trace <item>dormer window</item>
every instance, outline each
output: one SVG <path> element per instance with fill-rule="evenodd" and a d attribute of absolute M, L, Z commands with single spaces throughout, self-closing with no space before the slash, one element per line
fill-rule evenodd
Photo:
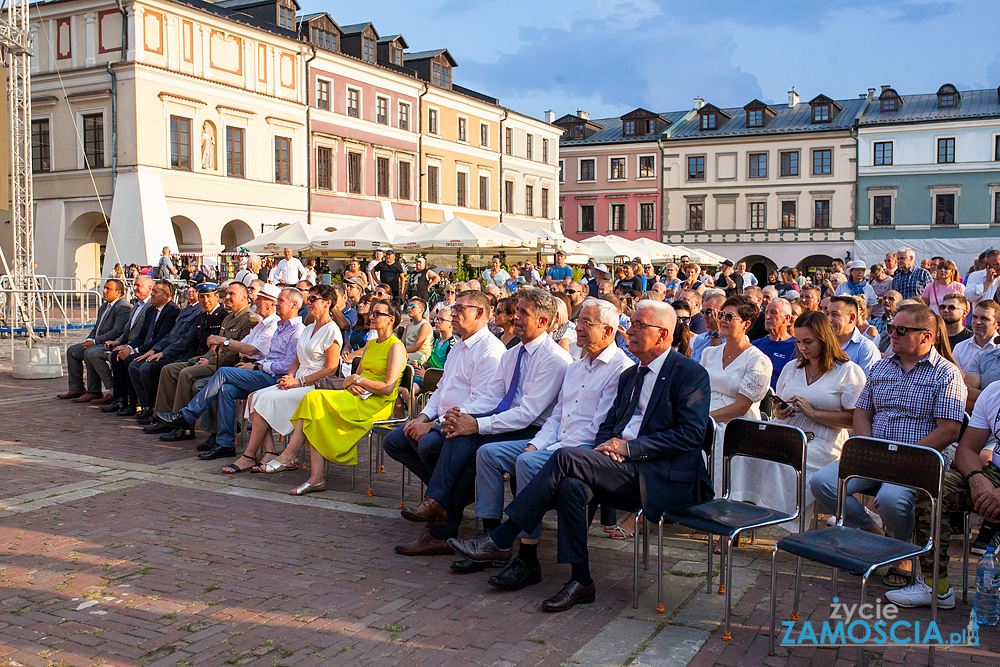
<path fill-rule="evenodd" d="M 336 34 L 313 26 L 310 31 L 310 41 L 317 46 L 328 50 L 335 51 L 337 50 L 337 43 Z"/>
<path fill-rule="evenodd" d="M 896 111 L 898 108 L 898 102 L 897 98 L 893 97 L 888 97 L 881 100 L 881 111 L 886 112 Z"/>
<path fill-rule="evenodd" d="M 957 106 L 961 96 L 953 84 L 943 84 L 937 93 L 938 103 L 938 108 L 953 108 Z"/>
<path fill-rule="evenodd" d="M 655 122 L 652 118 L 646 121 L 647 129 L 646 134 L 655 134 Z"/>
<path fill-rule="evenodd" d="M 747 127 L 763 127 L 763 119 L 764 113 L 762 108 L 758 108 L 756 109 L 750 109 L 746 111 L 747 119 Z"/>
<path fill-rule="evenodd" d="M 403 60 L 403 50 L 397 46 L 394 45 L 390 47 L 390 61 L 393 65 L 402 66 Z"/>
<path fill-rule="evenodd" d="M 624 122 L 623 130 L 623 134 L 627 136 L 631 136 L 636 134 L 636 121 L 632 120 Z"/>
<path fill-rule="evenodd" d="M 374 63 L 376 62 L 376 40 L 367 36 L 362 37 L 362 58 L 365 62 Z"/>
<path fill-rule="evenodd" d="M 293 7 L 289 7 L 282 5 L 278 5 L 278 26 L 291 30 L 295 30 L 295 10 Z"/>
<path fill-rule="evenodd" d="M 703 130 L 712 130 L 717 128 L 717 114 L 714 112 L 706 112 L 701 114 L 701 121 L 700 128 Z"/>
<path fill-rule="evenodd" d="M 955 106 L 955 94 L 945 94 L 940 96 L 939 97 L 939 104 L 938 104 L 940 108 L 950 108 Z"/>
<path fill-rule="evenodd" d="M 893 112 L 898 111 L 901 107 L 903 102 L 896 91 L 892 88 L 884 85 L 882 91 L 879 97 L 881 112 Z"/>
<path fill-rule="evenodd" d="M 435 62 L 433 62 L 431 70 L 431 83 L 438 86 L 446 88 L 451 88 L 451 68 L 447 65 Z"/>
<path fill-rule="evenodd" d="M 830 122 L 830 105 L 825 103 L 813 105 L 813 116 L 812 120 L 814 123 L 821 122 Z"/>

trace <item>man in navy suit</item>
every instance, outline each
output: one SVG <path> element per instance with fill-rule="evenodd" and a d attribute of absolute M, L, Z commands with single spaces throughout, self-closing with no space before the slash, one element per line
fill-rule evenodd
<path fill-rule="evenodd" d="M 711 384 L 707 372 L 698 364 L 670 349 L 677 317 L 670 305 L 659 301 L 639 301 L 628 329 L 629 349 L 641 362 L 622 373 L 615 401 L 595 437 L 595 448 L 562 448 L 553 455 L 532 480 L 506 508 L 508 520 L 490 533 L 471 540 L 450 539 L 449 544 L 456 552 L 474 561 L 509 560 L 516 553 L 518 533 L 532 531 L 551 508 L 558 511 L 558 561 L 572 565 L 572 577 L 559 593 L 541 603 L 543 611 L 562 611 L 595 600 L 595 586 L 589 570 L 587 546 L 588 506 L 593 500 L 602 505 L 629 510 L 643 508 L 649 516 L 658 517 L 666 508 L 703 502 L 713 498 L 713 492 L 700 450 L 708 422 Z"/>
<path fill-rule="evenodd" d="M 117 279 L 108 279 L 104 285 L 102 294 L 104 302 L 97 311 L 97 321 L 84 342 L 70 346 L 67 350 L 67 368 L 69 391 L 56 396 L 60 399 L 71 399 L 77 403 L 84 403 L 103 398 L 101 379 L 96 372 L 88 373 L 86 388 L 84 382 L 85 353 L 93 346 L 103 347 L 105 341 L 117 340 L 122 334 L 128 324 L 131 308 L 124 296 L 124 283 Z"/>

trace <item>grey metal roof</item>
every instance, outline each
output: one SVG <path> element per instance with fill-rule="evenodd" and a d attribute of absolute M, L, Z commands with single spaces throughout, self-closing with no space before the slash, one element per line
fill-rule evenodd
<path fill-rule="evenodd" d="M 370 22 L 364 22 L 360 23 L 340 26 L 345 35 L 350 34 L 356 34 L 362 32 L 366 27 L 374 25 Z"/>
<path fill-rule="evenodd" d="M 654 141 L 661 135 L 656 134 L 646 135 L 635 135 L 623 136 L 623 123 L 620 117 L 596 119 L 591 118 L 589 122 L 602 126 L 604 129 L 597 131 L 589 137 L 584 139 L 560 139 L 560 146 L 570 146 L 617 143 L 632 143 Z M 663 112 L 655 114 L 672 123 L 678 123 L 689 111 L 678 111 L 676 112 Z"/>
<path fill-rule="evenodd" d="M 868 105 L 860 122 L 861 126 L 942 121 L 1000 116 L 1000 102 L 997 89 L 958 91 L 960 99 L 955 107 L 945 108 L 938 108 L 938 99 L 936 93 L 913 95 L 900 95 L 901 104 L 898 110 L 882 112 L 878 98 Z"/>
<path fill-rule="evenodd" d="M 854 98 L 846 100 L 833 100 L 843 108 L 835 114 L 829 123 L 812 123 L 812 108 L 808 102 L 801 101 L 793 108 L 783 105 L 773 105 L 776 116 L 768 119 L 763 127 L 746 127 L 746 113 L 743 107 L 726 108 L 721 110 L 731 115 L 730 119 L 720 118 L 718 128 L 714 130 L 701 130 L 698 113 L 691 113 L 689 117 L 668 127 L 664 134 L 664 141 L 674 140 L 705 139 L 717 137 L 765 136 L 775 134 L 824 132 L 848 130 L 852 127 L 858 114 L 866 103 L 864 99 Z"/>

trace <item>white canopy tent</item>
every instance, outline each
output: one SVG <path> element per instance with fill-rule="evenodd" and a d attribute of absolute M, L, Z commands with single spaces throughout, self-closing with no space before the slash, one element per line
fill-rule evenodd
<path fill-rule="evenodd" d="M 312 240 L 319 232 L 301 222 L 296 222 L 278 228 L 262 235 L 242 245 L 249 251 L 257 253 L 279 253 L 286 247 L 291 248 L 295 253 L 308 249 Z"/>
<path fill-rule="evenodd" d="M 426 230 L 419 231 L 408 237 L 400 239 L 395 244 L 395 249 L 410 252 L 420 249 L 497 249 L 522 247 L 522 240 L 503 232 L 484 227 L 457 217 L 435 225 L 428 225 Z"/>
<path fill-rule="evenodd" d="M 596 236 L 585 239 L 579 243 L 581 250 L 580 254 L 588 255 L 597 263 L 613 263 L 616 257 L 627 257 L 631 259 L 638 256 L 645 262 L 650 261 L 650 253 L 644 248 L 624 238 L 609 236 Z"/>
<path fill-rule="evenodd" d="M 312 251 L 327 251 L 370 252 L 378 249 L 392 246 L 397 240 L 409 235 L 396 222 L 387 221 L 382 218 L 373 218 L 364 222 L 339 229 L 333 232 L 325 232 L 313 238 L 310 246 Z"/>

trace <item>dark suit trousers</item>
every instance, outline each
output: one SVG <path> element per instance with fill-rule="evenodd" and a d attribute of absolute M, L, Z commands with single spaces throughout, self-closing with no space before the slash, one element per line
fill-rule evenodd
<path fill-rule="evenodd" d="M 122 360 L 118 360 L 113 356 L 110 360 L 112 372 L 113 394 L 116 400 L 131 405 L 136 405 L 136 392 L 131 382 L 130 373 L 130 365 L 141 353 L 133 353 Z"/>
<path fill-rule="evenodd" d="M 139 364 L 132 364 L 129 371 L 133 387 L 136 393 L 138 405 L 144 407 L 152 408 L 155 402 L 160 373 L 165 366 L 180 360 L 162 358 L 154 362 L 144 361 Z"/>
<path fill-rule="evenodd" d="M 427 486 L 426 496 L 435 499 L 447 509 L 449 522 L 444 526 L 432 526 L 429 533 L 438 540 L 456 536 L 463 517 L 464 508 L 474 501 L 475 493 L 476 457 L 478 449 L 487 443 L 529 439 L 537 433 L 540 427 L 532 425 L 516 431 L 487 435 L 460 436 L 446 440 Z"/>
<path fill-rule="evenodd" d="M 558 513 L 558 563 L 582 563 L 588 561 L 587 536 L 591 516 L 587 505 L 594 501 L 602 505 L 632 511 L 641 508 L 640 484 L 637 464 L 629 461 L 618 463 L 606 455 L 588 448 L 574 447 L 558 449 L 527 486 L 519 492 L 505 510 L 510 520 L 525 532 L 532 532 L 549 510 L 556 509 Z"/>
<path fill-rule="evenodd" d="M 418 441 L 404 434 L 402 426 L 396 429 L 384 437 L 382 446 L 385 453 L 391 458 L 399 462 L 413 473 L 425 484 L 429 483 L 434 469 L 445 441 L 444 435 L 439 426 L 434 426 L 429 432 Z"/>

